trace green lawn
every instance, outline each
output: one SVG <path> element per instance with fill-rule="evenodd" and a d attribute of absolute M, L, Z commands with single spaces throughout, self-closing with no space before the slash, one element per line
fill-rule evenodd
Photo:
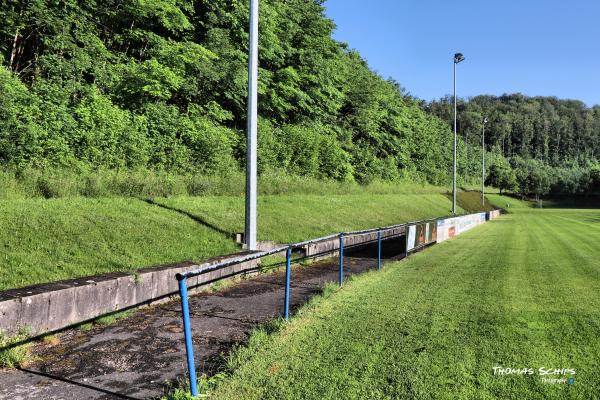
<path fill-rule="evenodd" d="M 220 399 L 593 399 L 600 393 L 599 365 L 600 353 L 600 210 L 538 210 L 515 206 L 511 214 L 472 230 L 455 239 L 433 247 L 402 262 L 386 264 L 381 274 L 375 272 L 356 277 L 340 290 L 315 301 L 279 331 L 269 335 L 260 331 L 253 336 L 248 347 L 235 352 L 230 361 L 231 375 L 218 383 L 209 397 Z M 494 367 L 534 369 L 534 375 L 493 375 Z M 538 368 L 573 368 L 576 373 L 563 376 L 539 376 Z M 542 382 L 546 378 L 574 378 L 574 384 L 551 384 Z"/>
<path fill-rule="evenodd" d="M 190 218 L 135 199 L 115 198 L 103 199 L 67 198 L 63 199 L 35 199 L 0 201 L 0 290 L 38 283 L 115 271 L 129 271 L 142 267 L 193 259 L 202 259 L 218 254 L 237 252 L 237 246 L 222 235 L 195 222 Z"/>
<path fill-rule="evenodd" d="M 368 228 L 414 220 L 447 215 L 451 212 L 451 202 L 446 196 L 439 194 L 365 194 L 359 195 L 307 195 L 261 196 L 258 201 L 258 237 L 263 240 L 273 240 L 280 243 L 296 242 L 338 232 Z M 227 232 L 242 232 L 244 225 L 244 199 L 240 197 L 178 197 L 180 198 L 156 199 L 158 203 L 187 212 Z"/>
<path fill-rule="evenodd" d="M 494 194 L 485 195 L 489 201 L 496 207 L 502 208 L 510 212 L 514 210 L 514 209 L 531 208 L 535 205 L 533 201 L 517 199 L 517 198 L 504 195 Z"/>
<path fill-rule="evenodd" d="M 22 199 L 0 200 L 0 290 L 33 284 L 116 271 L 131 271 L 144 267 L 187 260 L 202 260 L 210 257 L 239 251 L 230 234 L 243 231 L 244 201 L 242 197 L 184 197 L 154 200 L 177 210 L 156 206 L 135 198 L 92 198 L 74 197 L 54 199 Z M 308 239 L 340 231 L 365 228 L 448 214 L 452 204 L 443 194 L 433 193 L 430 187 L 422 189 L 410 185 L 407 192 L 426 191 L 419 194 L 376 194 L 376 188 L 371 188 L 363 194 L 333 195 L 295 195 L 261 196 L 259 202 L 259 237 L 283 243 Z"/>

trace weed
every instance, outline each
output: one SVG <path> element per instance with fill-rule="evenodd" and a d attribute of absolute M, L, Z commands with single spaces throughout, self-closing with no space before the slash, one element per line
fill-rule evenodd
<path fill-rule="evenodd" d="M 42 343 L 47 344 L 45 345 L 55 346 L 59 344 L 60 342 L 60 340 L 58 336 L 54 335 L 47 335 L 42 338 Z"/>
<path fill-rule="evenodd" d="M 130 317 L 135 312 L 132 310 L 126 310 L 128 311 L 124 311 L 111 314 L 101 317 L 95 320 L 94 319 L 94 323 L 98 325 L 105 326 L 110 325 L 122 319 L 124 319 Z"/>
<path fill-rule="evenodd" d="M 93 327 L 93 323 L 89 322 L 91 323 L 86 323 L 79 325 L 79 329 L 82 331 L 86 332 L 91 331 L 91 330 Z"/>
<path fill-rule="evenodd" d="M 30 351 L 31 343 L 27 342 L 19 345 L 14 344 L 24 341 L 28 336 L 23 330 L 12 337 L 8 337 L 0 330 L 0 368 L 13 368 L 23 366 L 31 359 Z"/>

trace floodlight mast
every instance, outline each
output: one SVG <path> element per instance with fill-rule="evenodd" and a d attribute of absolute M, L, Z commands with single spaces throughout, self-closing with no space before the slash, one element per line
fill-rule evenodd
<path fill-rule="evenodd" d="M 486 153 L 485 144 L 485 127 L 488 122 L 488 118 L 484 117 L 482 125 L 482 192 L 481 190 L 482 196 L 482 206 L 485 206 L 485 176 L 486 178 L 485 169 L 485 151 Z"/>
<path fill-rule="evenodd" d="M 258 84 L 258 38 L 259 0 L 250 0 L 250 27 L 249 31 L 250 35 L 248 66 L 248 98 L 247 121 L 246 188 L 245 211 L 245 224 L 244 241 L 245 247 L 249 250 L 257 250 L 256 234 L 257 228 L 257 110 L 258 94 L 257 90 Z"/>
<path fill-rule="evenodd" d="M 454 216 L 456 213 L 456 201 L 457 161 L 457 102 L 456 79 L 456 65 L 464 60 L 465 58 L 462 53 L 455 53 L 454 58 L 454 118 L 454 134 L 453 157 L 453 197 L 452 212 Z"/>

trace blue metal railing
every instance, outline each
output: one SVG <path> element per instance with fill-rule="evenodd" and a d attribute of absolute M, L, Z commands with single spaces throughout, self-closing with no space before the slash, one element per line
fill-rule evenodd
<path fill-rule="evenodd" d="M 285 320 L 289 320 L 289 309 L 290 291 L 291 269 L 291 264 L 292 248 L 291 246 L 287 248 L 286 257 L 286 275 L 285 282 L 286 280 L 285 293 L 285 302 L 284 309 L 285 307 L 284 314 Z"/>
<path fill-rule="evenodd" d="M 376 233 L 377 251 L 377 270 L 381 271 L 381 261 L 382 241 L 388 239 L 404 235 L 406 237 L 404 258 L 409 255 L 408 244 L 408 227 L 414 225 L 437 221 L 452 217 L 448 216 L 404 223 L 384 227 L 348 232 L 343 232 L 305 241 L 279 247 L 266 251 L 262 251 L 204 267 L 175 276 L 178 281 L 181 300 L 187 364 L 188 368 L 190 389 L 192 396 L 198 396 L 197 380 L 194 356 L 188 294 L 188 279 L 193 277 L 239 264 L 260 259 L 269 256 L 285 252 L 286 260 L 284 312 L 283 313 L 285 320 L 289 320 L 289 311 L 291 292 L 291 267 L 293 250 L 304 246 L 338 238 L 339 242 L 339 249 L 332 249 L 325 253 L 330 253 L 339 250 L 339 286 L 343 287 L 344 257 L 344 248 L 348 247 L 345 243 L 345 238 Z M 394 229 L 404 228 L 403 232 L 393 233 Z M 366 245 L 374 241 L 360 243 L 359 245 Z M 465 216 L 470 214 L 454 215 L 453 217 Z M 392 231 L 392 234 L 385 235 L 383 233 Z"/>
<path fill-rule="evenodd" d="M 329 240 L 339 238 L 339 286 L 343 286 L 344 238 L 351 236 L 358 236 L 377 233 L 377 269 L 381 271 L 381 249 L 383 240 L 403 235 L 406 228 L 410 223 L 403 223 L 379 228 L 375 228 L 357 231 L 339 233 L 275 248 L 271 250 L 255 253 L 201 268 L 182 274 L 176 275 L 179 285 L 183 318 L 186 354 L 189 377 L 190 391 L 193 396 L 197 396 L 198 392 L 192 337 L 192 333 L 188 299 L 188 279 L 200 275 L 246 262 L 252 261 L 280 253 L 285 252 L 286 256 L 285 296 L 284 303 L 284 318 L 288 321 L 291 292 L 291 273 L 292 253 L 294 249 Z M 397 229 L 405 227 L 404 232 L 388 235 L 382 234 Z M 334 249 L 328 252 L 333 252 L 338 249 Z"/>
<path fill-rule="evenodd" d="M 339 239 L 339 286 L 342 287 L 343 285 L 343 270 L 344 250 L 344 234 L 340 232 Z"/>
<path fill-rule="evenodd" d="M 194 356 L 191 329 L 191 325 L 188 300 L 188 294 L 187 281 L 185 278 L 178 281 L 179 287 L 182 309 L 185 337 L 185 342 L 187 361 L 191 393 L 195 396 L 197 395 L 197 380 L 196 376 Z"/>

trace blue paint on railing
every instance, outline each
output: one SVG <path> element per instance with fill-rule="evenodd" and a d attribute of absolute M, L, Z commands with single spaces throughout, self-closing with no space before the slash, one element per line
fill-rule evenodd
<path fill-rule="evenodd" d="M 193 397 L 198 395 L 194 356 L 192 339 L 192 335 L 188 299 L 188 295 L 187 280 L 184 276 L 179 279 L 179 294 L 180 292 L 183 319 L 185 342 L 187 361 L 189 376 L 190 390 Z"/>
<path fill-rule="evenodd" d="M 381 248 L 382 244 L 381 237 L 381 233 L 380 229 L 377 233 L 377 239 L 378 243 L 377 250 L 377 267 L 378 273 L 381 269 Z"/>
<path fill-rule="evenodd" d="M 287 248 L 286 257 L 286 266 L 285 289 L 285 301 L 284 312 L 285 320 L 289 320 L 289 313 L 290 291 L 291 269 L 291 262 L 292 248 L 291 246 Z"/>
<path fill-rule="evenodd" d="M 344 235 L 342 232 L 339 236 L 339 286 L 342 287 L 343 283 L 343 272 L 344 252 Z"/>

